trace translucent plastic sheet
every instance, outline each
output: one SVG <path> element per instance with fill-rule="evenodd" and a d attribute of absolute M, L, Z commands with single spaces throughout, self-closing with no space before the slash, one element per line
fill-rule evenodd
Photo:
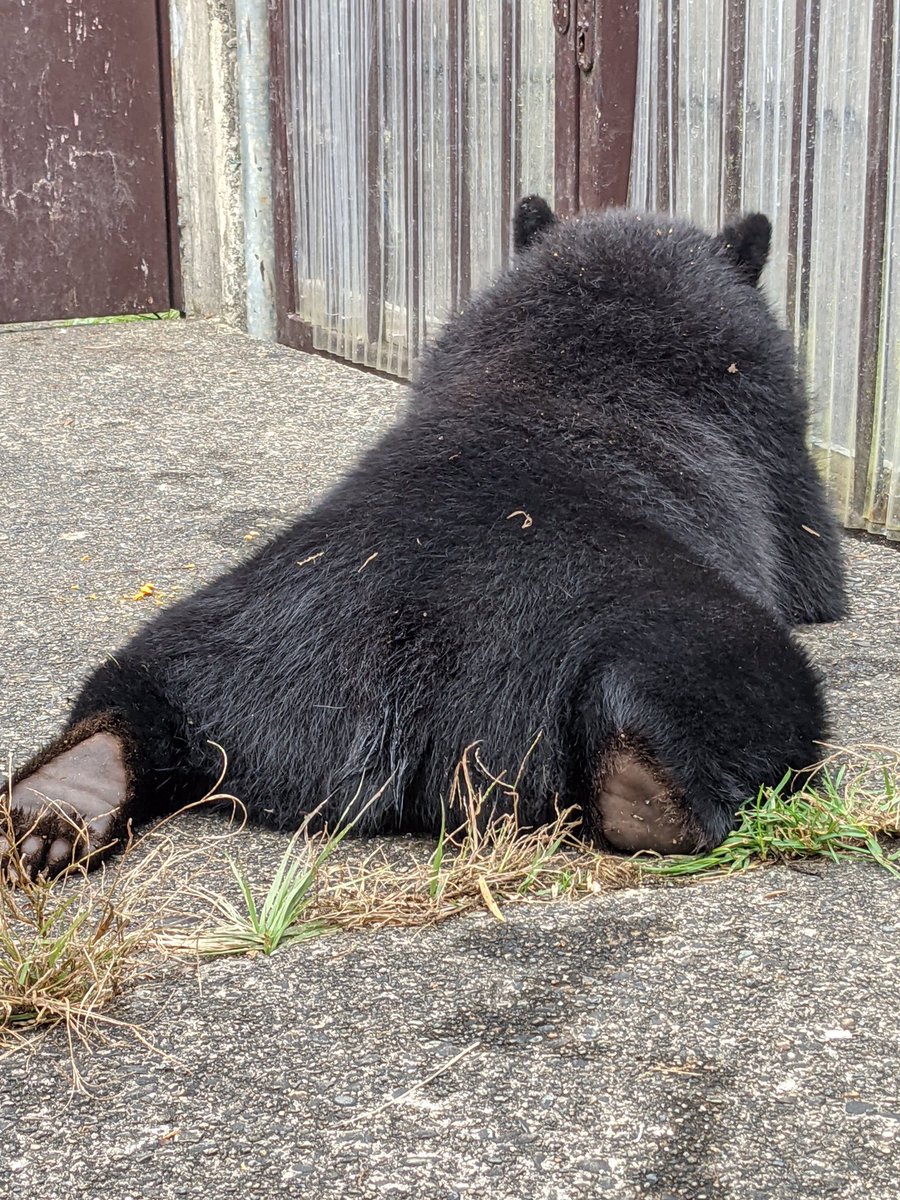
<path fill-rule="evenodd" d="M 552 196 L 554 160 L 554 39 L 551 4 L 546 0 L 335 0 L 326 3 L 288 0 L 288 59 L 294 236 L 299 316 L 311 326 L 314 347 L 390 373 L 407 375 L 423 344 L 469 292 L 493 276 L 509 257 L 511 208 L 519 194 L 535 191 Z"/>
<path fill-rule="evenodd" d="M 792 324 L 815 396 L 811 435 L 845 523 L 900 539 L 900 271 L 895 240 L 900 214 L 900 5 L 870 0 L 641 0 L 641 44 L 631 199 L 636 206 L 679 212 L 712 229 L 735 212 L 761 209 L 774 221 L 775 246 L 766 284 L 773 303 Z"/>

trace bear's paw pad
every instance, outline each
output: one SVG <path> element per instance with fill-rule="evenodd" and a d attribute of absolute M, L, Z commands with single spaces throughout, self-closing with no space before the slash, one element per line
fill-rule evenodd
<path fill-rule="evenodd" d="M 630 854 L 648 850 L 661 854 L 681 854 L 694 852 L 698 838 L 691 829 L 672 787 L 661 770 L 634 751 L 624 749 L 612 756 L 601 773 L 595 796 L 596 809 L 603 841 L 614 851 Z"/>
<path fill-rule="evenodd" d="M 54 876 L 74 864 L 94 862 L 119 841 L 124 824 L 123 813 L 128 791 L 128 776 L 122 744 L 111 732 L 97 732 L 74 746 L 64 750 L 13 785 L 10 806 L 11 828 L 23 870 L 33 878 L 39 875 Z M 0 864 L 7 864 L 10 848 L 8 838 L 0 831 Z"/>

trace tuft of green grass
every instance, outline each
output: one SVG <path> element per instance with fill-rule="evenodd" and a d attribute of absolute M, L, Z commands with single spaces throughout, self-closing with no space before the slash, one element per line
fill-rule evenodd
<path fill-rule="evenodd" d="M 128 323 L 158 320 L 178 320 L 183 316 L 179 310 L 170 309 L 165 311 L 139 314 L 128 314 L 112 316 L 73 318 L 58 322 L 59 325 L 70 326 Z"/>
<path fill-rule="evenodd" d="M 291 838 L 261 899 L 257 902 L 253 884 L 245 868 L 229 855 L 227 861 L 237 886 L 239 898 L 237 902 L 203 888 L 194 888 L 194 895 L 208 902 L 214 920 L 211 928 L 203 927 L 194 934 L 175 933 L 164 936 L 162 945 L 172 951 L 191 950 L 207 957 L 259 952 L 268 955 L 279 949 L 324 934 L 333 928 L 326 920 L 312 915 L 315 887 L 321 869 L 350 831 L 349 825 L 317 842 L 300 831 Z"/>
<path fill-rule="evenodd" d="M 740 825 L 714 850 L 697 856 L 674 856 L 640 863 L 643 875 L 674 879 L 739 872 L 767 864 L 817 857 L 832 861 L 869 860 L 900 878 L 900 850 L 887 850 L 882 840 L 900 836 L 900 801 L 895 761 L 866 762 L 853 771 L 846 762 L 837 766 L 826 764 L 800 790 L 788 793 L 789 773 L 773 788 L 763 788 L 740 812 Z"/>
<path fill-rule="evenodd" d="M 128 314 L 113 316 L 101 316 L 63 319 L 39 322 L 29 322 L 6 324 L 0 324 L 0 334 L 8 332 L 22 332 L 52 328 L 64 328 L 72 326 L 86 326 L 160 320 L 177 320 L 182 318 L 182 313 L 178 310 L 171 309 L 159 312 L 139 314 Z"/>
<path fill-rule="evenodd" d="M 246 869 L 229 854 L 226 859 L 237 888 L 237 899 L 233 900 L 202 887 L 191 887 L 191 895 L 207 905 L 211 917 L 193 933 L 175 931 L 164 936 L 161 944 L 171 952 L 191 951 L 204 956 L 220 956 L 245 953 L 271 954 L 279 949 L 330 931 L 334 927 L 316 911 L 317 888 L 325 866 L 366 811 L 375 804 L 389 785 L 389 780 L 358 808 L 362 785 L 333 831 L 326 829 L 313 835 L 309 830 L 320 812 L 318 808 L 308 815 L 300 829 L 292 836 L 260 898 Z M 355 809 L 353 818 L 347 816 Z"/>

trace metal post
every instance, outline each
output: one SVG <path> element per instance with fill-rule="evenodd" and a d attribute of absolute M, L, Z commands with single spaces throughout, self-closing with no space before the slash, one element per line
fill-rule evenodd
<path fill-rule="evenodd" d="M 272 150 L 271 133 L 268 11 L 267 0 L 235 0 L 237 35 L 237 62 L 244 225 L 247 329 L 251 336 L 265 340 L 275 340 L 276 332 L 274 289 L 275 262 L 272 205 Z"/>

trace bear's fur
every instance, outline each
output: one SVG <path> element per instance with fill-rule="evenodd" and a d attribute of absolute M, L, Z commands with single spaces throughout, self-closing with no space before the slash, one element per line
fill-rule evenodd
<path fill-rule="evenodd" d="M 196 798 L 215 780 L 220 759 L 210 739 L 229 753 L 227 787 L 245 803 L 253 820 L 293 829 L 317 804 L 328 821 L 388 784 L 360 821 L 361 831 L 437 830 L 453 767 L 473 741 L 488 767 L 513 773 L 539 732 L 521 783 L 523 821 L 535 825 L 552 815 L 554 799 L 582 805 L 587 836 L 618 845 L 604 830 L 603 784 L 624 757 L 664 792 L 695 846 L 714 845 L 732 828 L 737 807 L 760 787 L 814 762 L 825 725 L 818 681 L 788 627 L 841 617 L 845 604 L 837 533 L 805 444 L 806 398 L 791 344 L 756 286 L 769 247 L 769 221 L 753 215 L 714 237 L 667 217 L 613 211 L 559 223 L 542 200 L 527 198 L 516 216 L 514 266 L 449 324 L 424 359 L 406 414 L 317 506 L 241 565 L 157 617 L 89 677 L 74 704 L 68 728 L 126 730 L 130 783 L 119 817 L 141 820 Z"/>

